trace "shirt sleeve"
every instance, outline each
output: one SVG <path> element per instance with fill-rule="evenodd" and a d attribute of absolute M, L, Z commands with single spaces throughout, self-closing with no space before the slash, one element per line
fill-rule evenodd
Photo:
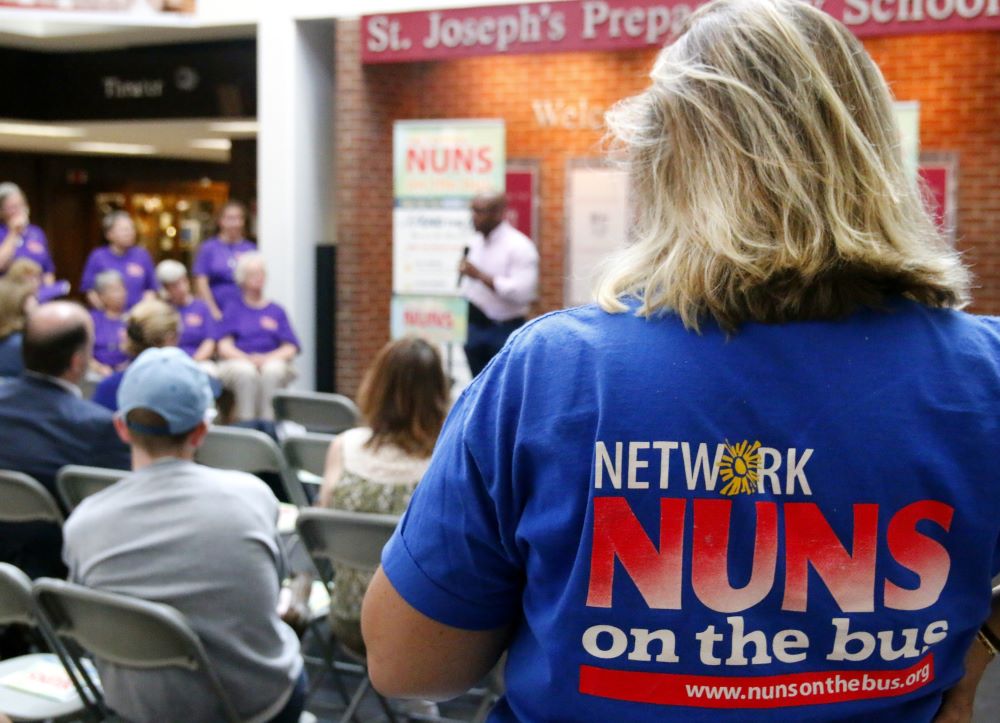
<path fill-rule="evenodd" d="M 520 507 L 509 462 L 498 465 L 494 461 L 512 459 L 512 436 L 517 425 L 503 423 L 512 409 L 500 400 L 507 373 L 503 361 L 504 350 L 466 392 L 449 415 L 429 467 L 382 558 L 383 570 L 399 594 L 415 609 L 441 623 L 465 629 L 482 630 L 504 626 L 520 615 L 520 598 L 523 585 L 523 563 L 515 539 Z"/>
<path fill-rule="evenodd" d="M 279 307 L 280 312 L 279 323 L 279 327 L 277 331 L 277 336 L 281 343 L 292 343 L 297 349 L 301 350 L 301 344 L 291 325 L 290 321 L 284 309 Z"/>
<path fill-rule="evenodd" d="M 80 291 L 85 292 L 94 289 L 94 281 L 96 276 L 100 271 L 97 259 L 97 251 L 100 249 L 94 249 L 87 258 L 81 280 Z"/>
<path fill-rule="evenodd" d="M 535 300 L 537 295 L 538 279 L 538 254 L 531 241 L 525 241 L 513 247 L 511 254 L 511 262 L 505 274 L 493 276 L 494 288 L 498 296 L 510 303 L 521 305 L 528 304 Z"/>

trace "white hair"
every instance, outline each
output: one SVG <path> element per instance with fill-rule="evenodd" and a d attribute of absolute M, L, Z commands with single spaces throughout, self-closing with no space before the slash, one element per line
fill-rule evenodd
<path fill-rule="evenodd" d="M 262 254 L 256 251 L 253 251 L 242 254 L 238 259 L 234 271 L 234 279 L 239 286 L 245 281 L 247 273 L 251 267 L 258 266 L 262 269 L 266 269 L 264 258 Z"/>
<path fill-rule="evenodd" d="M 187 274 L 187 268 L 180 262 L 172 259 L 168 259 L 159 263 L 155 270 L 155 275 L 158 282 L 164 286 L 172 284 L 184 278 Z"/>
<path fill-rule="evenodd" d="M 94 288 L 99 294 L 104 292 L 110 286 L 114 284 L 120 284 L 124 285 L 124 281 L 123 277 L 119 271 L 112 269 L 108 269 L 96 275 L 94 282 Z"/>
<path fill-rule="evenodd" d="M 12 182 L 2 182 L 0 185 L 0 208 L 10 198 L 14 196 L 18 196 L 25 197 L 20 187 L 16 184 Z"/>

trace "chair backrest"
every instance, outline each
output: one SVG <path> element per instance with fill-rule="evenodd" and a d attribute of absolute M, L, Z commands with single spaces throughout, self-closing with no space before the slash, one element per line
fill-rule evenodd
<path fill-rule="evenodd" d="M 61 468 L 57 474 L 56 481 L 57 490 L 60 498 L 68 511 L 72 512 L 83 499 L 110 486 L 125 477 L 128 473 L 124 471 L 104 468 L 78 465 L 68 465 Z"/>
<path fill-rule="evenodd" d="M 0 470 L 0 521 L 11 522 L 46 521 L 62 524 L 64 517 L 52 495 L 36 480 L 28 475 L 19 472 Z"/>
<path fill-rule="evenodd" d="M 400 518 L 393 515 L 363 513 L 340 510 L 311 508 L 300 511 L 296 524 L 300 538 L 314 561 L 332 564 L 336 563 L 359 569 L 375 569 L 380 563 L 381 551 L 392 535 Z M 325 565 L 317 565 L 321 570 Z"/>
<path fill-rule="evenodd" d="M 289 465 L 295 470 L 303 470 L 319 477 L 323 477 L 325 466 L 326 458 L 330 445 L 334 439 L 335 435 L 310 433 L 299 435 L 293 435 L 284 439 L 282 443 L 282 449 Z"/>
<path fill-rule="evenodd" d="M 278 391 L 272 401 L 277 420 L 295 422 L 305 427 L 310 432 L 329 434 L 336 434 L 359 425 L 360 413 L 354 402 L 344 395 L 318 392 L 292 391 Z"/>
<path fill-rule="evenodd" d="M 80 391 L 83 398 L 88 400 L 92 399 L 95 391 L 99 382 L 96 380 L 88 376 L 81 380 L 79 384 Z"/>
<path fill-rule="evenodd" d="M 35 582 L 32 592 L 40 613 L 57 636 L 70 639 L 99 659 L 127 668 L 148 669 L 179 667 L 203 674 L 223 705 L 228 720 L 236 722 L 240 719 L 209 661 L 200 640 L 181 613 L 167 605 L 93 589 L 60 580 L 41 578 Z"/>
<path fill-rule="evenodd" d="M 299 507 L 308 506 L 309 501 L 302 485 L 287 463 L 281 450 L 273 439 L 266 434 L 256 430 L 236 427 L 218 426 L 210 429 L 195 455 L 196 462 L 211 467 L 254 473 L 270 472 L 279 475 L 288 498 L 292 503 Z"/>
<path fill-rule="evenodd" d="M 32 599 L 32 584 L 30 579 L 22 570 L 8 563 L 0 562 L 0 625 L 17 624 L 34 625 L 34 607 Z"/>

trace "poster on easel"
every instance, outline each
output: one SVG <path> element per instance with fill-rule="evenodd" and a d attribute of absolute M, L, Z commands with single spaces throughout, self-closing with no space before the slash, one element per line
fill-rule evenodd
<path fill-rule="evenodd" d="M 393 225 L 393 294 L 433 296 L 455 296 L 459 295 L 457 270 L 464 250 L 474 237 L 469 205 L 473 197 L 481 193 L 503 191 L 505 184 L 505 126 L 503 120 L 444 120 L 440 121 L 399 121 L 395 123 L 393 138 L 394 198 Z"/>

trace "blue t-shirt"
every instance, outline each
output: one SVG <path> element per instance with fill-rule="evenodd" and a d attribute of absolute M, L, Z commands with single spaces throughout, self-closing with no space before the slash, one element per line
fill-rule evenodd
<path fill-rule="evenodd" d="M 507 694 L 493 713 L 493 720 L 866 720 L 930 721 L 943 692 L 962 676 L 962 658 L 988 611 L 991 579 L 999 569 L 1000 497 L 995 461 L 1000 444 L 1000 321 L 895 300 L 884 313 L 865 309 L 842 321 L 746 325 L 731 339 L 710 323 L 699 334 L 686 331 L 674 315 L 646 321 L 631 314 L 609 315 L 592 306 L 554 313 L 523 328 L 468 388 L 448 418 L 430 466 L 382 560 L 387 576 L 409 604 L 437 621 L 469 630 L 515 626 L 506 669 Z"/>
<path fill-rule="evenodd" d="M 99 382 L 95 388 L 91 399 L 94 403 L 98 404 L 113 412 L 118 411 L 117 393 L 125 374 L 125 370 L 120 370 L 114 372 Z"/>

